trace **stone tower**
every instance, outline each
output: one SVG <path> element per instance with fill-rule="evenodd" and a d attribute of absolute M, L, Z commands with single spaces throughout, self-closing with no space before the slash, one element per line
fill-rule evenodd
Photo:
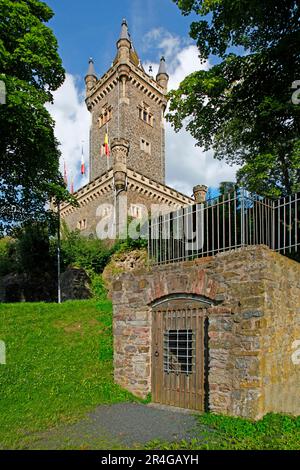
<path fill-rule="evenodd" d="M 86 85 L 86 105 L 92 116 L 90 136 L 90 182 L 95 180 L 113 166 L 114 160 L 113 155 L 108 159 L 105 154 L 104 140 L 107 131 L 111 147 L 115 139 L 124 139 L 129 142 L 127 158 L 127 167 L 138 172 L 143 175 L 161 183 L 165 184 L 165 143 L 164 114 L 167 103 L 166 96 L 169 77 L 166 70 L 165 59 L 162 57 L 156 79 L 147 74 L 143 68 L 131 41 L 126 20 L 123 20 L 120 37 L 117 43 L 117 54 L 111 68 L 98 80 L 96 75 L 93 60 L 90 58 L 88 71 L 85 79 Z"/>
<path fill-rule="evenodd" d="M 145 72 L 131 41 L 126 21 L 123 19 L 120 37 L 117 43 L 117 53 L 111 68 L 99 80 L 96 74 L 93 59 L 89 60 L 88 72 L 85 78 L 87 107 L 93 117 L 90 132 L 90 182 L 81 188 L 74 194 L 78 203 L 77 207 L 68 203 L 61 203 L 61 216 L 71 230 L 79 230 L 85 236 L 98 238 L 102 227 L 113 226 L 120 233 L 127 224 L 127 216 L 136 219 L 148 219 L 154 206 L 159 207 L 168 212 L 192 204 L 195 200 L 166 185 L 165 180 L 165 141 L 164 114 L 167 104 L 167 90 L 169 78 L 166 69 L 165 58 L 161 59 L 158 72 L 155 78 Z M 105 154 L 105 133 L 108 133 L 111 154 L 109 158 Z M 113 239 L 116 235 L 112 233 L 108 236 Z"/>

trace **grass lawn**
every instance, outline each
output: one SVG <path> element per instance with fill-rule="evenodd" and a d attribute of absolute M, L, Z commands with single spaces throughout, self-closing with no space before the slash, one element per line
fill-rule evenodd
<path fill-rule="evenodd" d="M 25 447 L 33 432 L 43 431 L 59 424 L 73 422 L 98 405 L 133 400 L 132 396 L 113 383 L 112 348 L 112 304 L 108 301 L 77 301 L 64 303 L 61 305 L 40 303 L 0 304 L 0 339 L 6 343 L 6 365 L 0 365 L 0 449 Z"/>
<path fill-rule="evenodd" d="M 300 450 L 300 417 L 295 418 L 290 416 L 270 413 L 260 420 L 256 422 L 240 418 L 229 417 L 210 414 L 203 414 L 198 417 L 198 424 L 195 430 L 194 437 L 191 442 L 183 441 L 166 443 L 168 442 L 153 441 L 147 445 L 146 449 L 173 450 Z"/>

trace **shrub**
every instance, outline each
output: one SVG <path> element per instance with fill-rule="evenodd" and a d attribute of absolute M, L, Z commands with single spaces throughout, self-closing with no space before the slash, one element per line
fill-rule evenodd
<path fill-rule="evenodd" d="M 92 290 L 94 298 L 98 300 L 99 301 L 103 301 L 107 299 L 107 290 L 104 284 L 104 282 L 102 276 L 103 275 L 95 274 L 91 276 L 92 282 Z"/>
<path fill-rule="evenodd" d="M 15 240 L 9 237 L 5 237 L 0 239 L 0 276 L 4 276 L 11 273 L 15 272 L 17 270 L 16 255 L 16 245 Z"/>
<path fill-rule="evenodd" d="M 90 239 L 82 237 L 78 231 L 69 232 L 65 238 L 61 242 L 61 250 L 62 270 L 66 269 L 69 265 L 85 269 L 88 273 L 92 272 L 97 274 L 101 273 L 106 265 L 109 261 L 114 249 L 110 247 L 101 240 L 95 239 Z M 53 244 L 53 250 L 56 250 L 56 240 Z"/>

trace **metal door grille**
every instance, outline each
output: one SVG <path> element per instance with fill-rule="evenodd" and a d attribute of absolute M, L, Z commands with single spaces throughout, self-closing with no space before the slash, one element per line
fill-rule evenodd
<path fill-rule="evenodd" d="M 169 330 L 164 332 L 164 371 L 167 373 L 174 373 L 179 374 L 183 373 L 188 375 L 191 374 L 195 365 L 195 336 L 192 330 Z"/>
<path fill-rule="evenodd" d="M 158 309 L 153 311 L 153 324 L 152 329 L 153 335 L 152 352 L 152 396 L 154 402 L 169 405 L 203 411 L 205 398 L 204 385 L 205 381 L 204 372 L 205 355 L 204 350 L 204 320 L 207 316 L 205 308 L 177 308 L 173 309 L 168 306 L 166 309 Z"/>

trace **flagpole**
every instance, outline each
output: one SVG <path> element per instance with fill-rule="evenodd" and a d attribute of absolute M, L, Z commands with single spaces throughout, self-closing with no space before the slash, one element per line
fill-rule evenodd
<path fill-rule="evenodd" d="M 61 236 L 60 238 L 61 223 L 60 200 L 57 204 L 58 218 L 58 223 L 57 244 L 57 276 L 58 296 L 58 304 L 61 304 Z"/>
<path fill-rule="evenodd" d="M 107 161 L 107 171 L 109 171 L 109 161 L 110 155 L 108 155 L 110 154 L 106 155 Z M 106 123 L 106 131 L 108 142 L 108 147 L 109 145 L 108 130 L 108 123 Z"/>
<path fill-rule="evenodd" d="M 70 188 L 70 192 L 73 196 L 74 192 L 74 184 L 73 171 L 71 174 L 71 181 Z"/>
<path fill-rule="evenodd" d="M 118 114 L 117 118 L 118 122 L 118 129 L 117 136 L 119 140 L 120 138 L 120 82 L 119 71 L 118 73 Z"/>

